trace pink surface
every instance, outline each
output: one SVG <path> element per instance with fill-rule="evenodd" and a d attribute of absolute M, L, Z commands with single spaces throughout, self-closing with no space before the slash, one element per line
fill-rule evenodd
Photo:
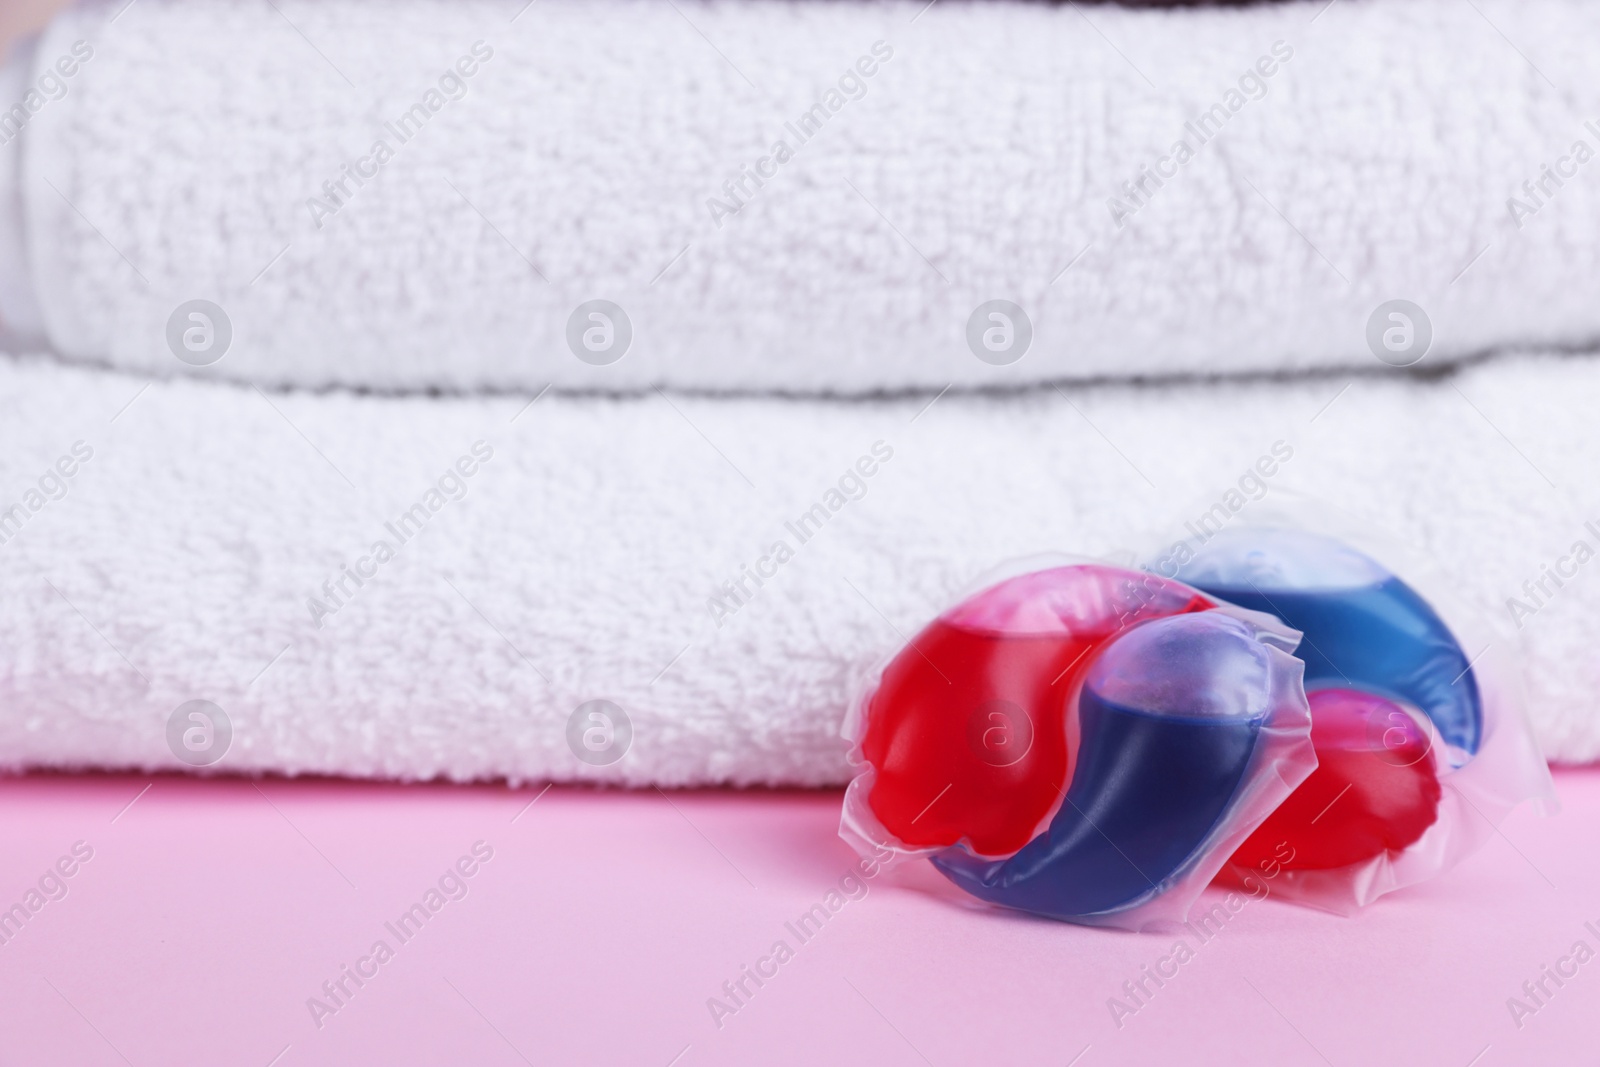
<path fill-rule="evenodd" d="M 932 874 L 878 878 L 803 943 L 787 926 L 836 887 L 855 859 L 835 835 L 838 793 L 639 793 L 308 782 L 35 776 L 1 781 L 0 908 L 20 900 L 80 840 L 94 853 L 0 949 L 0 1064 L 300 1064 L 786 1063 L 1325 1064 L 1560 1064 L 1595 1061 L 1600 959 L 1587 959 L 1518 1027 L 1506 1002 L 1583 942 L 1600 951 L 1600 770 L 1559 773 L 1564 813 L 1548 820 L 1519 811 L 1487 848 L 1443 881 L 1393 896 L 1353 921 L 1266 900 L 1245 905 L 1119 1028 L 1107 1001 L 1169 953 L 1175 938 L 1091 930 L 961 906 Z M 386 927 L 481 840 L 494 855 L 403 945 Z M 337 1013 L 314 1022 L 306 1001 L 383 938 L 395 951 Z M 706 1002 L 782 939 L 793 954 L 719 1029 Z"/>

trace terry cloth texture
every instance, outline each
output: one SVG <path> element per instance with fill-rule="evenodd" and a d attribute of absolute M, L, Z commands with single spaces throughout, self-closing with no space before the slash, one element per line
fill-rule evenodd
<path fill-rule="evenodd" d="M 637 784 L 839 785 L 849 778 L 838 728 L 855 680 L 1000 561 L 1042 552 L 1145 555 L 1157 537 L 1213 510 L 1292 488 L 1312 492 L 1426 550 L 1521 654 L 1536 732 L 1549 758 L 1578 761 L 1600 756 L 1599 671 L 1592 626 L 1600 605 L 1600 503 L 1594 491 L 1600 376 L 1588 359 L 1532 357 L 1496 361 L 1429 384 L 1399 374 L 1300 381 L 1045 390 L 1035 396 L 856 401 L 689 398 L 405 398 L 263 393 L 251 387 L 182 379 L 163 382 L 9 356 L 0 362 L 0 746 L 9 766 L 180 768 L 165 733 L 173 711 L 192 699 L 211 700 L 230 716 L 235 740 L 218 769 L 364 776 L 592 780 Z M 581 763 L 568 743 L 568 720 L 583 702 L 610 699 L 629 714 L 635 735 L 626 756 L 608 767 Z"/>
<path fill-rule="evenodd" d="M 1600 37 L 1600 7 L 1587 0 L 1354 0 L 1157 11 L 1035 2 L 761 2 L 757 0 L 548 0 L 523 8 L 503 0 L 144 0 L 133 6 L 93 1 L 60 17 L 34 51 L 26 85 L 73 61 L 0 153 L 0 167 L 20 167 L 20 219 L 43 342 L 71 358 L 164 377 L 184 370 L 167 349 L 166 324 L 179 303 L 204 297 L 226 310 L 235 338 L 215 374 L 269 386 L 532 391 L 544 387 L 850 393 L 1062 380 L 1366 365 L 1368 319 L 1381 302 L 1408 298 L 1432 319 L 1432 362 L 1503 346 L 1592 347 L 1600 340 L 1600 308 L 1586 284 L 1600 265 L 1600 179 L 1591 173 L 1600 103 L 1592 43 Z M 1034 332 L 1021 363 L 991 367 L 968 350 L 968 320 L 990 299 L 1020 306 Z M 578 305 L 603 298 L 626 312 L 633 338 L 621 362 L 597 367 L 573 357 L 567 338 Z"/>

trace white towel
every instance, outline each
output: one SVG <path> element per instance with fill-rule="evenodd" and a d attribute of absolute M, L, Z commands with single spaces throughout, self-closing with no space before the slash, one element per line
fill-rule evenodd
<path fill-rule="evenodd" d="M 1600 376 L 1590 360 L 1533 357 L 1492 362 L 1433 384 L 1382 376 L 1162 387 L 1088 387 L 1006 398 L 949 395 L 888 401 L 566 397 L 433 399 L 262 393 L 253 388 L 183 379 L 161 382 L 7 356 L 0 363 L 0 752 L 7 766 L 181 768 L 167 730 L 175 711 L 197 699 L 224 709 L 233 738 L 217 769 L 428 778 L 586 779 L 630 783 L 840 784 L 848 778 L 839 726 L 855 677 L 939 612 L 966 584 L 1005 559 L 1048 551 L 1144 554 L 1161 537 L 1216 505 L 1291 488 L 1310 491 L 1427 551 L 1522 655 L 1534 725 L 1548 757 L 1573 761 L 1600 757 L 1593 619 L 1600 610 L 1600 507 L 1592 491 Z M 578 759 L 594 721 L 579 706 L 598 699 L 622 707 L 633 725 L 631 748 L 607 766 Z"/>
<path fill-rule="evenodd" d="M 167 350 L 166 323 L 182 302 L 210 299 L 232 320 L 232 347 L 211 373 L 266 385 L 441 391 L 670 388 L 827 393 L 1372 364 L 1367 323 L 1382 302 L 1409 299 L 1432 321 L 1431 363 L 1509 345 L 1594 346 L 1600 315 L 1588 285 L 1600 264 L 1600 163 L 1576 161 L 1599 148 L 1600 88 L 1592 55 L 1600 10 L 1591 0 L 1349 0 L 1170 10 L 978 0 L 771 3 L 748 0 L 402 0 L 140 0 L 70 10 L 43 36 L 22 82 L 44 88 L 0 162 L 20 171 L 19 220 L 33 279 L 32 309 L 50 345 L 76 359 L 165 376 L 188 369 Z M 594 367 L 568 349 L 569 319 L 596 298 L 622 306 L 633 336 L 620 363 Z M 992 367 L 969 349 L 967 324 L 982 302 L 1017 304 L 1034 332 L 1020 363 Z"/>

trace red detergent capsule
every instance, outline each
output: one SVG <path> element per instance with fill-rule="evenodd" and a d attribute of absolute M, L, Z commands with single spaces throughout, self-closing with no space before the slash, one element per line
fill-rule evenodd
<path fill-rule="evenodd" d="M 978 855 L 1005 856 L 1025 846 L 1059 803 L 1070 767 L 1067 731 L 1068 698 L 1099 647 L 1134 622 L 1211 608 L 1213 602 L 1183 585 L 1140 572 L 1084 563 L 1038 571 L 1001 582 L 945 613 L 918 634 L 885 669 L 868 708 L 861 752 L 876 772 L 867 803 L 889 833 L 910 847 L 946 847 L 965 840 Z"/>
<path fill-rule="evenodd" d="M 1311 739 L 1319 763 L 1316 769 L 1236 851 L 1230 863 L 1240 868 L 1266 869 L 1275 864 L 1291 870 L 1329 870 L 1359 863 L 1410 847 L 1436 821 L 1441 790 L 1432 749 L 1433 732 L 1399 705 L 1381 696 L 1351 689 L 1331 688 L 1308 693 L 1312 717 Z M 1284 863 L 1281 844 L 1287 844 L 1293 858 Z"/>

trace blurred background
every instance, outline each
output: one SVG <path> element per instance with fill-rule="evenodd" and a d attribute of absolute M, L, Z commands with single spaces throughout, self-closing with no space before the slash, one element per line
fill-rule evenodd
<path fill-rule="evenodd" d="M 65 6 L 68 0 L 10 0 L 0 11 L 0 52 L 8 51 L 13 41 L 22 34 L 40 29 L 53 12 Z"/>

